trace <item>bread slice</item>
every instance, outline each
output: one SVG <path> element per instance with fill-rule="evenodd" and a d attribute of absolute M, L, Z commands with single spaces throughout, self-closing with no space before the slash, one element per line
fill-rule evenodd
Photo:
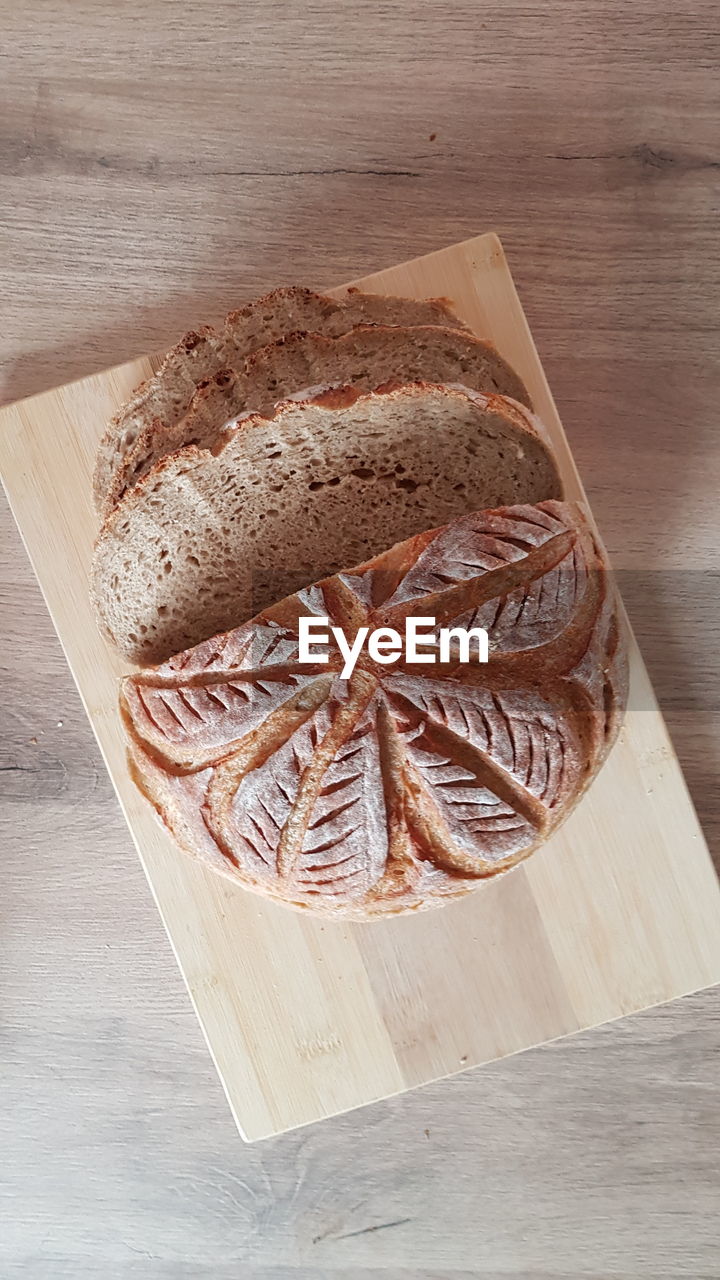
<path fill-rule="evenodd" d="M 503 397 L 482 395 L 465 389 L 420 384 L 364 393 L 353 387 L 310 395 L 302 401 L 280 403 L 269 419 L 255 414 L 225 431 L 215 453 L 192 446 L 164 459 L 128 494 L 108 518 L 97 541 L 93 567 L 93 597 L 105 632 L 129 660 L 140 663 L 157 661 L 239 623 L 296 589 L 373 555 L 397 541 L 480 507 L 561 497 L 561 485 L 555 461 L 538 422 L 526 408 Z"/>
<path fill-rule="evenodd" d="M 270 608 L 250 622 L 123 682 L 121 702 L 134 778 L 186 853 L 243 886 L 291 906 L 336 917 L 364 920 L 434 907 L 467 893 L 531 855 L 567 817 L 596 774 L 618 733 L 627 697 L 628 668 L 625 635 L 612 578 L 581 504 L 548 502 L 474 513 L 412 539 Z M 325 617 L 351 644 L 361 628 L 392 628 L 402 641 L 407 616 L 434 617 L 439 628 L 485 628 L 489 637 L 489 661 L 451 649 L 449 662 L 433 644 L 424 647 L 423 664 L 402 653 L 392 662 L 376 662 L 365 644 L 348 679 L 339 647 L 326 628 L 325 663 L 306 661 L 299 644 L 300 618 Z"/>
<path fill-rule="evenodd" d="M 114 481 L 107 494 L 109 509 L 163 456 L 192 443 L 214 450 L 218 434 L 231 418 L 249 411 L 270 411 L 277 401 L 313 385 L 350 384 L 366 391 L 392 380 L 399 382 L 424 381 L 435 383 L 459 382 L 481 392 L 504 394 L 530 406 L 530 399 L 522 381 L 492 347 L 469 333 L 440 326 L 358 326 L 336 338 L 316 333 L 296 333 L 256 351 L 241 369 L 220 371 L 197 390 L 186 414 L 173 425 L 162 419 L 141 431 L 116 468 Z"/>
<path fill-rule="evenodd" d="M 100 511 L 107 509 L 114 473 L 139 433 L 157 419 L 170 428 L 185 411 L 198 384 L 224 369 L 240 369 L 249 353 L 295 330 L 309 330 L 337 337 L 360 323 L 449 325 L 464 328 L 445 299 L 411 299 L 365 294 L 351 286 L 339 300 L 299 287 L 287 287 L 276 290 L 228 314 L 220 330 L 205 326 L 186 335 L 165 357 L 156 374 L 140 386 L 108 426 L 98 451 L 94 482 L 95 501 Z"/>

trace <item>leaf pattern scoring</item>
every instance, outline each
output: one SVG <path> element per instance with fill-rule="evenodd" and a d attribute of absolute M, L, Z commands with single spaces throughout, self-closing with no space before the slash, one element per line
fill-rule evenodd
<path fill-rule="evenodd" d="M 617 734 L 626 703 L 627 661 L 622 624 L 606 563 L 581 505 L 550 502 L 476 513 L 398 545 L 367 564 L 319 583 L 267 610 L 255 620 L 124 681 L 121 699 L 134 777 L 185 850 L 247 886 L 293 906 L 358 919 L 423 909 L 467 892 L 531 854 L 563 820 L 594 776 Z M 454 650 L 431 666 L 400 658 L 392 665 L 374 664 L 365 648 L 351 677 L 342 678 L 343 657 L 331 639 L 323 662 L 299 663 L 299 618 L 324 615 L 351 640 L 359 626 L 393 626 L 401 632 L 408 616 L 433 616 L 439 626 L 483 626 L 489 631 L 489 662 L 462 661 Z"/>

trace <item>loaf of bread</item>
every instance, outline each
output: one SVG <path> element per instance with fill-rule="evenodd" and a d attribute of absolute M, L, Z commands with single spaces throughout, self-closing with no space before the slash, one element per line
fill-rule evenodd
<path fill-rule="evenodd" d="M 581 506 L 545 501 L 467 515 L 440 529 L 420 534 L 372 560 L 270 607 L 252 621 L 123 682 L 121 701 L 134 777 L 184 850 L 248 888 L 295 907 L 362 920 L 427 908 L 466 893 L 530 855 L 563 821 L 597 772 L 618 731 L 626 698 L 627 662 L 621 621 L 608 568 Z M 410 615 L 433 617 L 439 627 L 485 627 L 490 639 L 489 662 L 461 661 L 453 648 L 448 660 L 431 665 L 401 657 L 394 665 L 378 664 L 364 650 L 350 678 L 341 677 L 343 659 L 334 643 L 324 644 L 315 663 L 300 661 L 300 618 L 327 618 L 351 641 L 361 626 L 402 628 Z"/>
<path fill-rule="evenodd" d="M 508 399 L 447 387 L 421 384 L 363 393 L 350 386 L 280 404 L 268 419 L 254 414 L 216 435 L 214 451 L 189 446 L 165 458 L 128 493 L 107 519 L 97 542 L 93 568 L 94 600 L 105 632 L 131 662 L 155 662 L 241 622 L 299 588 L 374 555 L 402 539 L 479 507 L 560 498 L 562 491 L 555 460 L 537 421 L 526 408 Z"/>
<path fill-rule="evenodd" d="M 136 431 L 131 442 L 116 456 L 112 479 L 105 485 L 103 507 L 106 513 L 163 457 L 193 443 L 213 450 L 227 421 L 249 411 L 271 412 L 274 403 L 309 386 L 347 383 L 366 391 L 392 380 L 398 382 L 424 381 L 436 383 L 458 382 L 485 393 L 506 395 L 530 406 L 530 399 L 522 381 L 491 346 L 466 332 L 435 326 L 385 326 L 359 325 L 335 338 L 317 333 L 296 333 L 255 351 L 241 367 L 219 371 L 196 391 L 183 417 L 165 416 Z"/>
<path fill-rule="evenodd" d="M 276 290 L 229 314 L 220 330 L 205 326 L 188 334 L 167 354 L 156 374 L 141 385 L 110 423 L 99 448 L 94 479 L 94 494 L 99 511 L 106 512 L 112 502 L 118 469 L 140 433 L 159 422 L 170 429 L 186 411 L 198 384 L 227 369 L 241 369 L 249 353 L 297 330 L 312 331 L 332 337 L 344 334 L 358 324 L 407 325 L 449 325 L 460 330 L 464 327 L 445 300 L 384 297 L 349 288 L 338 300 L 296 286 Z"/>

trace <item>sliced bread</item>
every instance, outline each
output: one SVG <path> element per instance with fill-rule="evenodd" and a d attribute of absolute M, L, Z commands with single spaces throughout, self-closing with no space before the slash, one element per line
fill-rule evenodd
<path fill-rule="evenodd" d="M 417 325 L 424 324 L 463 326 L 444 299 L 409 299 L 366 294 L 350 287 L 339 300 L 299 287 L 280 288 L 230 313 L 219 330 L 206 326 L 189 333 L 167 354 L 155 375 L 141 385 L 110 423 L 99 447 L 94 480 L 95 497 L 99 511 L 107 508 L 116 469 L 139 433 L 157 419 L 170 428 L 188 407 L 198 384 L 222 370 L 241 368 L 249 353 L 295 330 L 309 330 L 337 337 L 360 323 Z"/>
<path fill-rule="evenodd" d="M 215 449 L 218 435 L 230 419 L 248 411 L 271 412 L 273 404 L 307 386 L 347 383 L 366 391 L 389 381 L 404 382 L 459 383 L 485 393 L 503 394 L 530 406 L 530 398 L 520 378 L 489 344 L 464 331 L 438 326 L 400 326 L 360 325 L 338 337 L 298 332 L 256 351 L 241 369 L 219 371 L 196 391 L 187 413 L 174 423 L 161 419 L 144 428 L 118 461 L 112 485 L 106 493 L 108 510 L 164 456 L 189 444 Z"/>
<path fill-rule="evenodd" d="M 191 446 L 165 458 L 127 494 L 105 523 L 96 546 L 93 569 L 94 600 L 104 631 L 130 661 L 152 663 L 243 621 L 298 588 L 372 556 L 400 540 L 481 507 L 555 499 L 562 496 L 557 467 L 540 425 L 526 408 L 505 398 L 446 386 L 412 385 L 364 393 L 353 387 L 312 394 L 303 400 L 279 404 L 270 418 L 254 414 L 215 437 L 215 452 Z"/>

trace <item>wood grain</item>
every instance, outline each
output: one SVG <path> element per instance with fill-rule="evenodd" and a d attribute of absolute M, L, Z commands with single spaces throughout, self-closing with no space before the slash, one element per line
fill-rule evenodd
<path fill-rule="evenodd" d="M 718 850 L 718 517 L 720 446 L 717 430 L 718 149 L 717 18 L 714 3 L 551 4 L 283 6 L 283 21 L 260 4 L 205 6 L 83 4 L 49 0 L 32 9 L 3 4 L 0 146 L 0 236 L 3 256 L 2 393 L 10 401 L 168 343 L 184 329 L 289 276 L 325 285 L 493 226 L 500 230 L 595 512 L 613 555 L 633 556 L 622 587 L 706 832 Z M 528 1280 L 714 1280 L 719 1242 L 715 1208 L 720 1152 L 717 1001 L 711 992 L 257 1148 L 240 1148 L 91 735 L 14 527 L 5 513 L 0 538 L 4 646 L 2 971 L 3 975 L 2 1269 L 8 1277 L 257 1277 Z M 374 1232 L 373 1226 L 410 1216 L 411 1223 Z M 675 573 L 691 552 L 698 572 Z"/>

